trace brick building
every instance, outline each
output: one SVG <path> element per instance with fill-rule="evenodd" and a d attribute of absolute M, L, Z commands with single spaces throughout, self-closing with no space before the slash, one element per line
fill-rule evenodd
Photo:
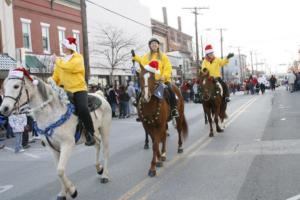
<path fill-rule="evenodd" d="M 16 49 L 25 48 L 26 56 L 26 65 L 32 72 L 39 73 L 51 73 L 53 65 L 51 61 L 50 56 L 55 53 L 58 56 L 62 56 L 61 41 L 66 37 L 71 36 L 77 38 L 77 49 L 81 53 L 83 44 L 81 35 L 82 33 L 81 14 L 80 7 L 80 0 L 13 0 L 13 17 Z"/>
<path fill-rule="evenodd" d="M 174 28 L 168 25 L 168 21 L 167 12 L 166 8 L 164 6 L 163 11 L 164 22 L 160 22 L 154 19 L 151 19 L 152 31 L 153 36 L 160 40 L 160 49 L 164 52 L 166 52 L 172 64 L 173 68 L 172 76 L 175 78 L 191 79 L 195 76 L 196 72 L 196 67 L 192 67 L 193 59 L 192 40 L 192 36 L 189 35 L 182 32 L 181 25 L 181 19 L 182 18 L 178 17 L 178 29 Z"/>

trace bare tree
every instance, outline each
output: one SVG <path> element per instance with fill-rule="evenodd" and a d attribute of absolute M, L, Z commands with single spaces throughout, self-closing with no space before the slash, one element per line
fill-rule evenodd
<path fill-rule="evenodd" d="M 110 27 L 101 28 L 99 34 L 95 34 L 94 38 L 95 42 L 95 46 L 97 46 L 98 47 L 94 49 L 94 54 L 100 55 L 104 58 L 111 69 L 110 75 L 111 79 L 110 78 L 111 85 L 114 81 L 114 70 L 119 68 L 117 67 L 121 66 L 125 66 L 131 59 L 130 49 L 131 51 L 131 49 L 136 47 L 137 44 L 136 37 L 126 37 L 126 36 L 122 30 L 115 27 L 110 26 Z M 106 66 L 106 64 L 101 64 L 102 66 Z M 123 67 L 120 69 L 124 69 Z"/>

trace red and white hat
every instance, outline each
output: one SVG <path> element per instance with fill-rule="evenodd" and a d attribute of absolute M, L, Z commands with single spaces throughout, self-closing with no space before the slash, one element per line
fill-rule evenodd
<path fill-rule="evenodd" d="M 146 70 L 153 73 L 158 74 L 160 74 L 159 68 L 159 64 L 158 61 L 154 60 L 152 61 L 147 65 L 144 66 L 145 70 Z"/>
<path fill-rule="evenodd" d="M 9 72 L 9 75 L 12 76 L 19 77 L 17 78 L 23 79 L 25 75 L 33 84 L 34 85 L 38 85 L 38 80 L 34 79 L 30 76 L 29 71 L 22 67 L 21 67 L 14 69 Z"/>
<path fill-rule="evenodd" d="M 76 51 L 77 48 L 76 39 L 77 38 L 69 37 L 68 38 L 63 40 L 62 43 L 62 45 L 71 50 Z"/>
<path fill-rule="evenodd" d="M 212 45 L 211 46 L 210 44 L 206 46 L 205 49 L 205 53 L 206 55 L 214 52 Z"/>

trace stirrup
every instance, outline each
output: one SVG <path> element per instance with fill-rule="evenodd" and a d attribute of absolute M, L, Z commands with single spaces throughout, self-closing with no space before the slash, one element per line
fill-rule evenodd
<path fill-rule="evenodd" d="M 86 136 L 86 140 L 85 145 L 88 146 L 92 146 L 96 143 L 95 142 L 94 136 L 89 133 L 87 133 Z"/>
<path fill-rule="evenodd" d="M 176 117 L 175 118 L 179 117 L 179 114 L 177 108 L 176 108 L 172 110 L 171 113 L 172 117 Z"/>
<path fill-rule="evenodd" d="M 230 102 L 230 97 L 225 97 L 225 102 L 228 102 L 226 103 Z"/>

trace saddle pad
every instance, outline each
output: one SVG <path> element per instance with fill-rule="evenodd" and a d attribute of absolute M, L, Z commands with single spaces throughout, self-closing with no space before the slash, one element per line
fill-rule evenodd
<path fill-rule="evenodd" d="M 99 98 L 92 95 L 89 95 L 88 93 L 88 105 L 90 112 L 94 111 L 95 110 L 101 106 L 102 104 L 101 98 L 100 100 Z"/>
<path fill-rule="evenodd" d="M 102 104 L 102 103 L 101 99 L 98 98 L 92 95 L 88 94 L 88 107 L 90 111 L 91 112 L 95 110 L 101 106 Z M 69 101 L 73 104 L 74 104 L 74 100 L 73 96 L 75 95 L 71 94 L 73 93 L 67 92 L 67 97 L 68 95 Z"/>
<path fill-rule="evenodd" d="M 164 93 L 165 85 L 163 84 L 159 84 L 159 86 L 155 89 L 154 94 L 155 96 L 161 100 L 164 98 Z"/>

